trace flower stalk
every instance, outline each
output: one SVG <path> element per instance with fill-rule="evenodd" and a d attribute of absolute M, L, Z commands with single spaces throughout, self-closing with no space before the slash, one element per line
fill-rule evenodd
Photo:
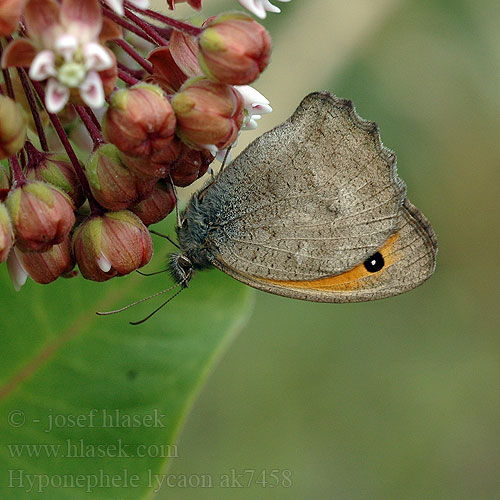
<path fill-rule="evenodd" d="M 128 6 L 128 7 L 139 13 L 149 17 L 156 20 L 160 21 L 169 26 L 175 29 L 183 32 L 190 35 L 197 36 L 202 33 L 202 29 L 187 23 L 178 20 L 164 15 L 158 12 L 148 9 L 140 9 L 131 5 Z"/>
<path fill-rule="evenodd" d="M 56 114 L 48 113 L 49 118 L 69 158 L 86 196 L 89 202 L 92 215 L 98 215 L 102 214 L 104 210 L 95 199 L 92 193 L 86 176 L 75 153 L 60 121 Z M 38 82 L 33 82 L 35 90 L 42 101 L 45 99 L 45 93 L 40 83 Z"/>

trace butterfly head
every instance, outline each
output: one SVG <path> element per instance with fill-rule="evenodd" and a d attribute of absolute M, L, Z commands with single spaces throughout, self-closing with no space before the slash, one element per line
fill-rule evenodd
<path fill-rule="evenodd" d="M 169 267 L 170 273 L 175 282 L 182 285 L 183 287 L 187 287 L 192 277 L 194 267 L 192 262 L 189 257 L 184 254 L 180 253 L 174 253 L 169 255 Z"/>

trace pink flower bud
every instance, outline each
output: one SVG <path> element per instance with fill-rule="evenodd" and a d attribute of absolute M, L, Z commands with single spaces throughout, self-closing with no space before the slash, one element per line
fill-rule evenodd
<path fill-rule="evenodd" d="M 22 13 L 26 0 L 0 0 L 0 36 L 4 37 L 9 35 L 16 29 Z"/>
<path fill-rule="evenodd" d="M 152 194 L 130 210 L 138 216 L 146 226 L 157 223 L 164 219 L 175 207 L 175 203 L 176 201 L 172 186 L 169 182 L 159 181 L 156 185 Z"/>
<path fill-rule="evenodd" d="M 42 253 L 32 252 L 23 252 L 16 249 L 17 256 L 22 266 L 32 279 L 36 282 L 42 284 L 47 284 L 53 282 L 59 277 L 71 272 L 75 266 L 75 262 L 72 255 L 70 238 L 67 236 L 62 243 L 54 245 L 47 251 Z"/>
<path fill-rule="evenodd" d="M 176 186 L 183 187 L 187 186 L 205 174 L 214 157 L 209 151 L 203 150 L 195 150 L 184 145 L 182 151 L 175 163 L 171 167 L 170 174 L 173 182 Z"/>
<path fill-rule="evenodd" d="M 75 218 L 71 201 L 68 196 L 55 187 L 40 181 L 28 181 L 27 183 L 11 191 L 6 201 L 16 237 L 16 245 L 20 250 L 25 251 L 45 252 L 55 244 L 61 243 L 69 233 L 75 222 Z"/>
<path fill-rule="evenodd" d="M 128 211 L 106 213 L 101 216 L 92 217 L 79 226 L 76 230 L 73 237 L 73 251 L 80 270 L 84 278 L 95 281 L 105 281 L 117 276 L 125 275 L 147 264 L 152 257 L 153 249 L 151 237 L 146 227 L 136 215 Z"/>
<path fill-rule="evenodd" d="M 126 165 L 121 161 L 118 149 L 113 144 L 106 144 L 101 146 L 92 154 L 86 167 L 86 173 L 92 193 L 96 199 L 101 205 L 110 210 L 121 210 L 135 204 L 150 194 L 154 187 L 156 180 L 151 178 L 140 178 L 134 175 Z"/>
<path fill-rule="evenodd" d="M 34 165 L 26 173 L 26 179 L 44 181 L 58 188 L 69 196 L 72 202 L 75 207 L 80 207 L 86 199 L 83 190 L 71 163 L 65 155 L 61 154 L 40 154 L 41 160 Z"/>
<path fill-rule="evenodd" d="M 171 164 L 175 161 L 181 152 L 182 143 L 175 135 L 171 142 L 167 144 L 164 148 L 156 152 L 152 156 L 139 157 L 127 155 L 123 153 L 120 153 L 120 157 L 123 163 L 133 172 L 140 177 L 151 177 L 157 179 L 167 177 L 169 173 Z"/>
<path fill-rule="evenodd" d="M 271 37 L 264 27 L 247 15 L 240 13 L 221 14 L 209 22 L 199 38 L 199 64 L 207 76 L 224 83 L 236 85 L 243 85 L 253 83 L 269 63 L 271 52 Z"/>
<path fill-rule="evenodd" d="M 26 116 L 21 106 L 8 97 L 0 94 L 0 160 L 7 158 L 20 151 L 24 144 L 26 139 L 27 127 L 27 123 Z"/>
<path fill-rule="evenodd" d="M 172 140 L 175 130 L 175 115 L 170 104 L 163 91 L 156 85 L 141 83 L 131 88 L 119 90 L 112 95 L 110 105 L 104 117 L 103 122 L 105 134 L 109 141 L 116 145 L 122 152 L 134 156 L 148 156 L 162 149 Z"/>
<path fill-rule="evenodd" d="M 13 242 L 13 231 L 11 222 L 10 217 L 8 211 L 6 207 L 3 203 L 0 203 L 0 263 L 1 263 L 6 261 L 12 246 Z"/>
<path fill-rule="evenodd" d="M 244 116 L 243 101 L 241 96 L 233 87 L 201 77 L 189 79 L 171 101 L 177 117 L 177 134 L 186 144 L 197 149 L 224 149 L 234 142 L 242 125 Z"/>

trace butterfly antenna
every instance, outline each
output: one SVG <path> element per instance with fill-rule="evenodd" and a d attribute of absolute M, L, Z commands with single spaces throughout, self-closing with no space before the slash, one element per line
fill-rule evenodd
<path fill-rule="evenodd" d="M 154 230 L 149 229 L 149 231 L 150 233 L 168 240 L 171 243 L 176 247 L 179 249 L 181 249 L 181 247 L 171 238 L 167 235 L 160 233 Z M 176 199 L 177 201 L 177 198 Z"/>
<path fill-rule="evenodd" d="M 149 273 L 145 273 L 141 271 L 138 270 L 134 271 L 142 276 L 143 276 L 147 277 L 156 275 L 161 274 L 165 272 L 169 271 L 169 269 L 165 269 L 158 271 Z"/>
<path fill-rule="evenodd" d="M 121 312 L 141 303 L 166 293 L 180 286 L 183 287 L 184 284 L 188 276 L 182 281 L 173 286 L 161 291 L 144 298 L 138 300 L 123 307 L 119 309 L 108 311 L 100 312 L 96 312 L 96 314 L 102 316 L 114 314 Z"/>
<path fill-rule="evenodd" d="M 181 220 L 180 213 L 178 205 L 178 198 L 176 186 L 174 184 L 170 172 L 169 175 L 169 179 L 171 184 L 175 199 L 176 212 L 177 218 L 177 225 L 180 229 L 181 225 Z"/>
<path fill-rule="evenodd" d="M 136 322 L 130 322 L 131 325 L 139 325 L 145 322 L 149 319 L 159 311 L 166 305 L 182 292 L 184 288 L 179 289 L 174 295 L 169 298 L 152 312 L 147 316 L 141 320 Z"/>

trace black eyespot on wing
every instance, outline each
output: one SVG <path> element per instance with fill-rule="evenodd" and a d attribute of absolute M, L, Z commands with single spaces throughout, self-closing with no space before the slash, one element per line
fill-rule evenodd
<path fill-rule="evenodd" d="M 384 259 L 381 253 L 379 252 L 378 252 L 373 255 L 364 261 L 364 265 L 366 270 L 371 273 L 374 273 L 379 271 L 384 267 L 385 263 Z"/>

